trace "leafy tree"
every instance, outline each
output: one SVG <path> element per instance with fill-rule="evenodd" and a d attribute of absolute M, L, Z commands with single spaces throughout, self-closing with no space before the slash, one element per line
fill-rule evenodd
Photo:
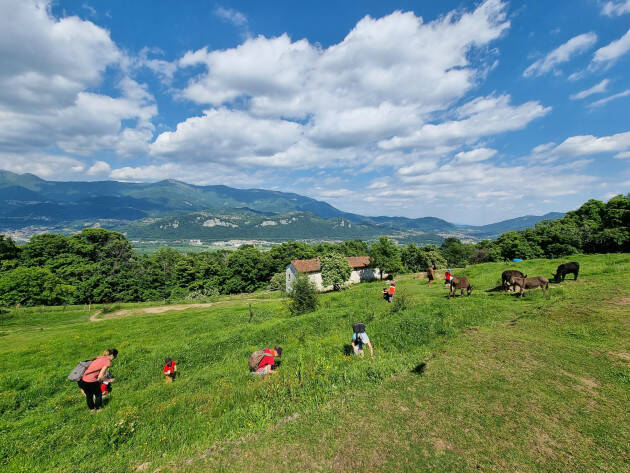
<path fill-rule="evenodd" d="M 48 269 L 36 267 L 20 267 L 5 273 L 0 276 L 0 306 L 13 306 L 18 304 L 30 306 L 35 305 L 56 305 L 66 303 L 69 299 L 73 289 L 71 286 L 63 284 L 61 280 L 51 273 Z"/>
<path fill-rule="evenodd" d="M 322 281 L 324 286 L 332 286 L 335 291 L 340 290 L 341 286 L 349 279 L 352 272 L 352 269 L 345 257 L 339 253 L 330 253 L 321 257 L 320 261 L 322 276 Z"/>
<path fill-rule="evenodd" d="M 528 259 L 537 258 L 543 256 L 543 250 L 534 243 L 530 243 L 521 232 L 510 231 L 503 234 L 496 240 L 497 246 L 500 250 L 502 258 L 510 260 L 516 258 Z"/>
<path fill-rule="evenodd" d="M 249 292 L 253 292 L 257 289 L 263 287 L 269 280 L 272 274 L 270 270 L 269 261 L 267 255 L 256 248 L 252 246 L 243 246 L 228 256 L 227 265 L 223 274 L 223 291 L 227 293 Z"/>
<path fill-rule="evenodd" d="M 297 259 L 307 259 L 314 258 L 317 254 L 312 246 L 305 243 L 290 241 L 278 245 L 274 245 L 267 253 L 270 264 L 270 271 L 277 273 L 285 270 L 292 260 Z"/>
<path fill-rule="evenodd" d="M 299 275 L 291 286 L 291 290 L 288 294 L 289 302 L 288 307 L 291 314 L 296 315 L 314 311 L 318 307 L 317 290 L 306 275 Z"/>
<path fill-rule="evenodd" d="M 436 268 L 444 268 L 447 266 L 447 262 L 439 250 L 435 245 L 426 245 L 419 248 L 414 244 L 412 243 L 401 249 L 401 259 L 404 265 L 408 270 L 413 272 L 426 271 L 430 265 L 435 265 Z"/>
<path fill-rule="evenodd" d="M 19 250 L 18 248 L 10 237 L 5 238 L 5 235 L 0 235 L 0 261 L 8 260 L 12 260 L 17 258 L 19 254 Z"/>
<path fill-rule="evenodd" d="M 453 266 L 462 267 L 468 264 L 471 255 L 473 251 L 473 246 L 463 244 L 458 238 L 450 237 L 445 239 L 440 248 L 441 252 L 446 259 L 449 266 Z"/>
<path fill-rule="evenodd" d="M 348 240 L 339 244 L 339 251 L 345 256 L 363 256 L 368 255 L 368 246 L 366 242 L 359 240 Z"/>
<path fill-rule="evenodd" d="M 381 279 L 383 271 L 387 273 L 392 277 L 403 269 L 399 250 L 393 241 L 386 236 L 381 236 L 378 241 L 372 244 L 369 250 L 370 261 L 372 266 L 381 270 Z"/>

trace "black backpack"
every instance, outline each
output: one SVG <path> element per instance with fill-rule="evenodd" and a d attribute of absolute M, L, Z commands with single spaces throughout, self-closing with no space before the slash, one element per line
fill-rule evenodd
<path fill-rule="evenodd" d="M 362 333 L 366 331 L 366 327 L 364 323 L 355 323 L 353 327 L 354 334 L 355 333 Z"/>

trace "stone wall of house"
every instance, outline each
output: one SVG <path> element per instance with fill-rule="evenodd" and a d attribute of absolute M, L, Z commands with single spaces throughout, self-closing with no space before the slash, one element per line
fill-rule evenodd
<path fill-rule="evenodd" d="M 364 268 L 357 270 L 353 270 L 348 281 L 344 284 L 346 285 L 377 280 L 381 278 L 381 271 L 377 268 Z M 315 272 L 308 275 L 310 282 L 315 285 L 316 289 L 321 292 L 329 291 L 334 288 L 331 286 L 324 286 L 321 272 Z M 290 291 L 291 286 L 298 275 L 297 269 L 291 264 L 287 266 L 286 273 L 286 283 L 287 291 Z M 383 273 L 383 279 L 387 277 L 387 273 Z"/>

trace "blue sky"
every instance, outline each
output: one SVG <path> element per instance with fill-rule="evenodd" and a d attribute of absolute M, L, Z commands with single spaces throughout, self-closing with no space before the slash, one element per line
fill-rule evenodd
<path fill-rule="evenodd" d="M 305 6 L 294 2 L 132 1 L 0 0 L 0 169 L 32 173 L 51 180 L 94 180 L 155 181 L 172 178 L 195 184 L 220 184 L 290 191 L 326 201 L 343 210 L 369 215 L 438 216 L 457 223 L 482 224 L 518 216 L 574 209 L 589 198 L 606 199 L 630 188 L 630 0 L 517 1 L 412 1 L 311 2 Z"/>

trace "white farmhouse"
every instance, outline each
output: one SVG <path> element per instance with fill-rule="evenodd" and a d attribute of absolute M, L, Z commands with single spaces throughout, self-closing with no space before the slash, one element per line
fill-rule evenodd
<path fill-rule="evenodd" d="M 294 281 L 300 273 L 308 275 L 310 281 L 316 286 L 317 290 L 322 291 L 332 290 L 332 286 L 323 286 L 320 261 L 318 257 L 314 259 L 300 260 L 292 260 L 286 269 L 286 287 L 289 292 Z M 361 282 L 372 281 L 381 278 L 381 273 L 380 269 L 370 267 L 370 260 L 369 256 L 362 256 L 358 257 L 345 257 L 352 269 L 350 277 L 346 284 L 352 284 Z M 388 276 L 383 272 L 382 277 Z"/>

